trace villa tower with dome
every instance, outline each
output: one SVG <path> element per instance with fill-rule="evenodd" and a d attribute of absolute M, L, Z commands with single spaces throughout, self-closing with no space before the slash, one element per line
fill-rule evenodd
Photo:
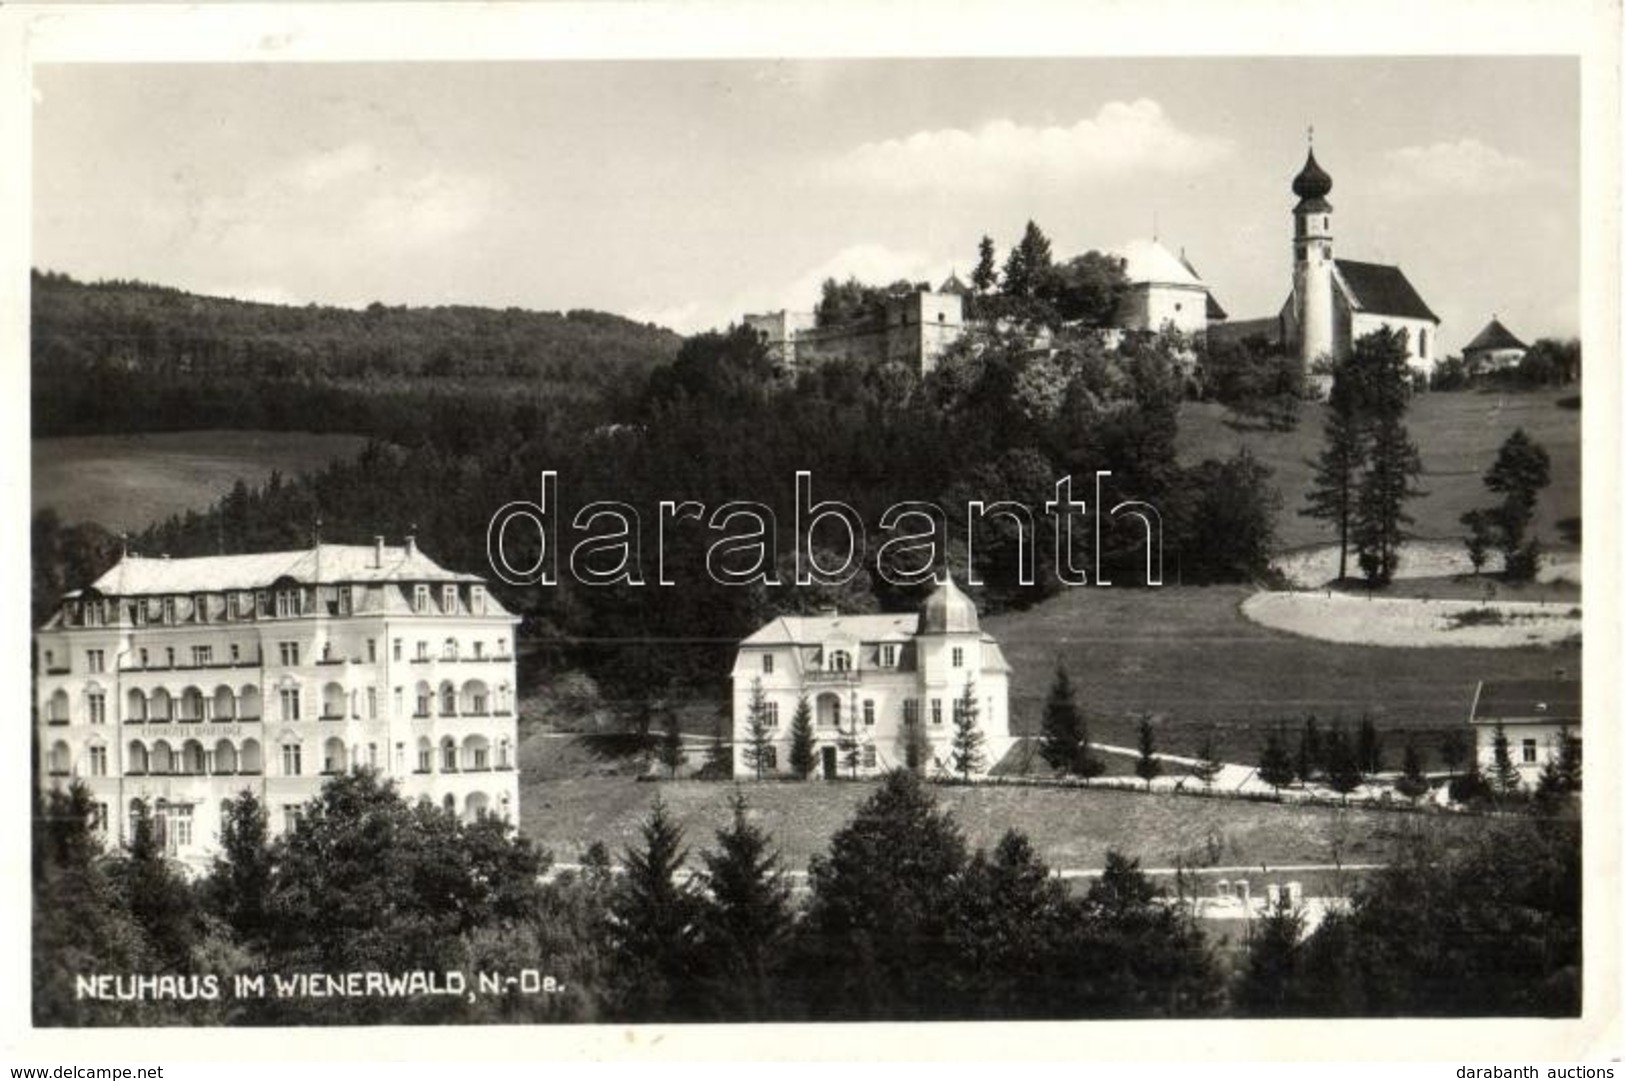
<path fill-rule="evenodd" d="M 761 692 L 764 719 L 773 737 L 764 773 L 788 773 L 792 718 L 803 696 L 811 708 L 815 740 L 815 776 L 847 775 L 846 748 L 855 748 L 859 774 L 873 774 L 905 765 L 912 728 L 923 734 L 914 741 L 928 750 L 927 770 L 947 769 L 956 713 L 968 689 L 977 707 L 977 725 L 984 737 L 984 772 L 1003 757 L 1011 743 L 1008 697 L 1009 667 L 994 637 L 981 630 L 976 605 L 949 577 L 936 587 L 915 612 L 891 614 L 844 614 L 831 609 L 814 615 L 785 615 L 772 620 L 741 642 L 732 673 L 732 704 L 735 775 L 751 775 L 756 768 L 746 762 L 753 698 Z"/>

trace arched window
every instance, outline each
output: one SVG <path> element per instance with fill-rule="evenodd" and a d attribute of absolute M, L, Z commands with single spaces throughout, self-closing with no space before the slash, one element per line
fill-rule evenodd
<path fill-rule="evenodd" d="M 456 801 L 454 795 L 448 793 L 443 800 L 443 808 L 448 814 L 456 814 Z"/>
<path fill-rule="evenodd" d="M 457 744 L 448 736 L 441 744 L 441 767 L 443 772 L 454 773 L 458 771 L 457 752 Z"/>
<path fill-rule="evenodd" d="M 829 670 L 843 672 L 851 670 L 851 656 L 846 650 L 834 650 L 830 655 Z"/>
<path fill-rule="evenodd" d="M 441 693 L 441 716 L 455 716 L 457 703 L 456 688 L 449 682 L 442 684 Z"/>
<path fill-rule="evenodd" d="M 72 761 L 72 753 L 68 744 L 63 741 L 58 741 L 53 744 L 49 753 L 48 769 L 51 776 L 60 777 L 68 776 L 71 771 Z"/>
<path fill-rule="evenodd" d="M 140 741 L 131 741 L 128 747 L 128 759 L 126 770 L 131 775 L 145 775 L 149 769 L 149 757 L 146 746 Z"/>

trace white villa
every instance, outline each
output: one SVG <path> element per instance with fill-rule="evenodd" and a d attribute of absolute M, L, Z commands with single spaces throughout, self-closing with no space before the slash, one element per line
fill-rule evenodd
<path fill-rule="evenodd" d="M 1558 758 L 1561 735 L 1565 732 L 1576 739 L 1581 737 L 1581 682 L 1574 680 L 1520 680 L 1512 681 L 1481 681 L 1475 690 L 1469 718 L 1475 738 L 1476 760 L 1487 774 L 1494 769 L 1494 740 L 1497 727 L 1504 731 L 1513 762 L 1524 784 L 1533 788 L 1545 763 Z"/>
<path fill-rule="evenodd" d="M 843 747 L 856 746 L 862 774 L 872 774 L 905 765 L 911 728 L 920 731 L 933 768 L 948 769 L 955 713 L 969 686 L 977 704 L 977 725 L 984 737 L 984 771 L 1000 760 L 1010 747 L 1008 696 L 1009 667 L 994 637 L 980 630 L 976 606 L 950 578 L 932 592 L 915 614 L 845 615 L 832 610 L 818 615 L 778 617 L 742 641 L 732 673 L 733 720 L 736 775 L 754 772 L 746 760 L 752 696 L 758 683 L 766 701 L 766 720 L 774 735 L 765 771 L 788 773 L 791 720 L 802 697 L 808 699 L 814 722 L 816 775 L 832 778 L 847 771 Z"/>
<path fill-rule="evenodd" d="M 199 865 L 216 849 L 222 801 L 248 789 L 265 803 L 274 830 L 289 830 L 327 777 L 366 766 L 398 781 L 402 794 L 471 819 L 488 814 L 517 819 L 514 629 L 516 622 L 476 576 L 448 571 L 430 560 L 408 536 L 403 547 L 319 544 L 306 550 L 179 559 L 126 557 L 90 586 L 64 595 L 60 608 L 36 634 L 36 719 L 43 783 L 57 789 L 80 781 L 90 790 L 99 828 L 112 844 L 128 837 L 133 815 L 153 815 L 164 847 L 175 857 Z"/>

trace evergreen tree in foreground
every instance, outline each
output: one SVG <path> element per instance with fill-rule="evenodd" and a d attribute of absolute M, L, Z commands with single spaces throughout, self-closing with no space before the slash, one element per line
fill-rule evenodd
<path fill-rule="evenodd" d="M 761 680 L 759 676 L 752 681 L 747 711 L 745 741 L 742 757 L 747 768 L 753 771 L 757 780 L 761 779 L 768 764 L 772 745 L 772 729 L 768 722 L 768 703 Z"/>
<path fill-rule="evenodd" d="M 985 738 L 978 725 L 979 709 L 973 680 L 967 679 L 962 694 L 954 703 L 954 733 L 951 748 L 951 761 L 953 770 L 963 779 L 968 779 L 970 774 L 981 771 L 985 763 L 983 748 Z"/>
<path fill-rule="evenodd" d="M 1498 723 L 1495 728 L 1492 746 L 1492 768 L 1490 780 L 1498 796 L 1507 797 L 1517 793 L 1521 785 L 1521 777 L 1512 757 L 1509 740 L 1502 725 Z"/>
<path fill-rule="evenodd" d="M 1396 790 L 1406 798 L 1414 800 L 1424 795 L 1431 789 L 1424 772 L 1421 753 L 1414 740 L 1407 742 L 1404 749 L 1403 772 L 1396 784 Z"/>
<path fill-rule="evenodd" d="M 789 767 L 798 778 L 805 780 L 813 773 L 816 761 L 815 751 L 816 743 L 810 703 L 804 694 L 799 698 L 792 718 L 790 730 Z"/>
<path fill-rule="evenodd" d="M 686 760 L 677 716 L 674 710 L 666 709 L 662 717 L 662 734 L 658 754 L 660 764 L 666 768 L 669 780 L 674 778 L 677 770 Z"/>
<path fill-rule="evenodd" d="M 1140 722 L 1138 730 L 1138 747 L 1139 755 L 1135 767 L 1136 775 L 1146 782 L 1148 792 L 1153 781 L 1162 771 L 1161 761 L 1156 757 L 1154 728 L 1149 717 L 1144 717 Z"/>
<path fill-rule="evenodd" d="M 1064 773 L 1087 777 L 1097 776 L 1105 768 L 1089 751 L 1087 725 L 1077 705 L 1071 681 L 1064 667 L 1058 666 L 1046 703 L 1039 745 L 1040 754 L 1051 767 Z"/>
<path fill-rule="evenodd" d="M 1264 749 L 1261 754 L 1258 769 L 1260 779 L 1273 787 L 1277 795 L 1281 788 L 1291 784 L 1295 775 L 1294 764 L 1283 739 L 1279 732 L 1272 732 L 1267 736 Z"/>
<path fill-rule="evenodd" d="M 679 877 L 687 856 L 681 827 L 670 818 L 663 800 L 656 798 L 641 828 L 642 846 L 627 850 L 622 857 L 623 874 L 617 879 L 609 908 L 608 933 L 611 978 L 606 997 L 613 1015 L 624 1020 L 644 1022 L 678 1020 L 693 1016 L 693 1005 L 688 986 L 700 959 L 697 944 L 702 905 L 690 884 Z"/>
<path fill-rule="evenodd" d="M 733 818 L 729 826 L 716 834 L 716 850 L 702 853 L 703 879 L 709 894 L 703 907 L 698 930 L 704 972 L 715 1019 L 730 1022 L 758 1021 L 770 1016 L 777 1003 L 774 991 L 791 927 L 790 888 L 766 834 L 748 820 L 744 794 L 736 789 L 732 801 Z"/>

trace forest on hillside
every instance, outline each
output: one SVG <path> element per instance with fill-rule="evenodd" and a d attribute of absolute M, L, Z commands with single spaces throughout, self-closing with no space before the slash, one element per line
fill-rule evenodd
<path fill-rule="evenodd" d="M 604 400 L 630 377 L 635 380 L 674 357 L 681 339 L 669 330 L 596 311 L 538 312 L 514 308 L 370 306 L 362 310 L 312 305 L 300 307 L 194 295 L 177 289 L 131 281 L 83 283 L 59 273 L 35 271 L 32 277 L 31 389 L 34 436 L 220 428 L 350 432 L 394 440 L 471 407 L 481 411 L 529 401 L 588 403 Z"/>

